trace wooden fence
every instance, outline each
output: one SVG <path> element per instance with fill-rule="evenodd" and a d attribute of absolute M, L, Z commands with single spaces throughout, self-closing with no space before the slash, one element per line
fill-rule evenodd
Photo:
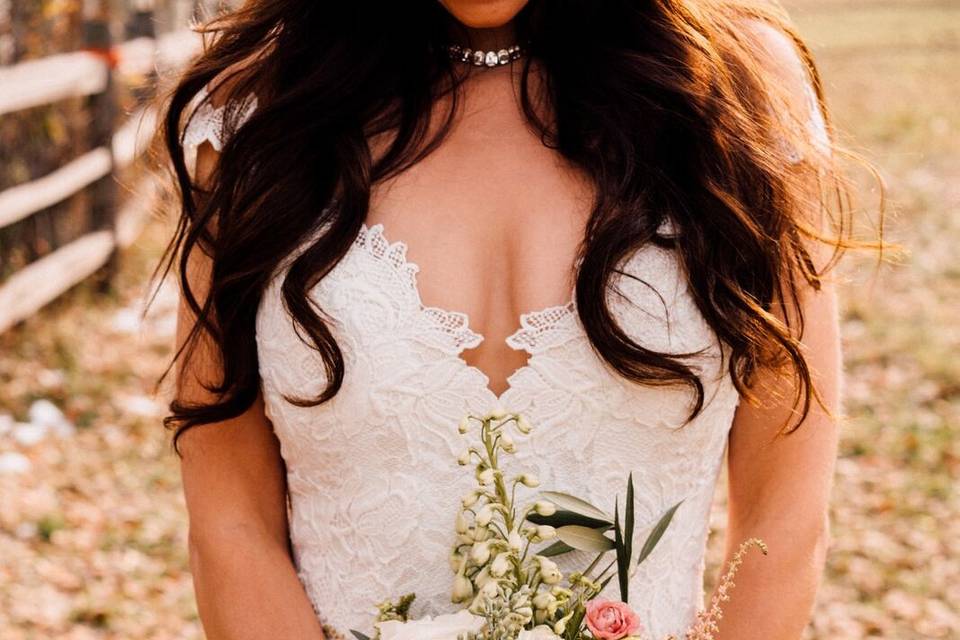
<path fill-rule="evenodd" d="M 116 78 L 131 75 L 149 76 L 184 65 L 200 47 L 199 35 L 187 29 L 154 37 L 149 32 L 112 46 L 106 21 L 92 20 L 85 24 L 87 49 L 0 67 L 0 115 L 49 104 L 68 98 L 87 97 L 93 148 L 46 175 L 0 191 L 0 230 L 90 188 L 92 228 L 76 239 L 19 269 L 0 283 L 0 332 L 33 315 L 36 311 L 108 264 L 117 249 L 129 245 L 136 237 L 145 215 L 143 202 L 149 201 L 154 184 L 145 178 L 125 206 L 118 206 L 117 173 L 132 164 L 153 137 L 159 116 L 151 106 L 141 106 L 117 127 Z M 150 16 L 141 16 L 140 24 L 148 31 L 153 24 Z"/>

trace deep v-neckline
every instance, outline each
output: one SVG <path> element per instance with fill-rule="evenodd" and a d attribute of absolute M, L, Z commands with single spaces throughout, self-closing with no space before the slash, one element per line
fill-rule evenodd
<path fill-rule="evenodd" d="M 471 372 L 481 380 L 483 389 L 489 400 L 502 407 L 505 401 L 516 389 L 515 385 L 521 375 L 532 369 L 539 350 L 538 345 L 545 343 L 544 337 L 552 332 L 561 331 L 576 319 L 576 282 L 571 288 L 567 302 L 521 313 L 518 318 L 519 326 L 502 341 L 512 350 L 527 352 L 527 361 L 512 371 L 504 380 L 506 386 L 500 394 L 490 387 L 491 377 L 479 367 L 468 362 L 461 355 L 465 349 L 478 347 L 487 337 L 471 328 L 470 316 L 465 312 L 424 304 L 417 277 L 421 270 L 419 265 L 407 257 L 408 244 L 401 240 L 387 238 L 383 223 L 368 224 L 362 221 L 356 242 L 362 246 L 371 242 L 371 238 L 379 237 L 385 246 L 381 255 L 396 256 L 389 263 L 400 271 L 408 283 L 420 317 L 443 330 L 444 324 L 452 318 L 460 328 L 459 332 L 468 336 L 468 340 L 458 340 L 450 355 L 457 361 L 458 365 Z"/>

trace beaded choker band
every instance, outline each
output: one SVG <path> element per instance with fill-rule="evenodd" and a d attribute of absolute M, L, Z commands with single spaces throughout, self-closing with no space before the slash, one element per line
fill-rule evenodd
<path fill-rule="evenodd" d="M 525 53 L 524 48 L 519 45 L 514 45 L 508 48 L 487 51 L 481 50 L 475 50 L 458 45 L 453 44 L 446 47 L 451 58 L 458 61 L 471 64 L 482 67 L 494 67 L 508 64 Z"/>

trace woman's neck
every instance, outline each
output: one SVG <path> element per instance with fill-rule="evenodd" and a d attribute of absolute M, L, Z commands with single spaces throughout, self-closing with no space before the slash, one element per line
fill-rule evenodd
<path fill-rule="evenodd" d="M 516 32 L 512 21 L 499 27 L 485 28 L 478 28 L 466 27 L 462 24 L 454 25 L 458 27 L 452 30 L 450 42 L 476 50 L 497 50 L 507 48 L 516 44 Z"/>

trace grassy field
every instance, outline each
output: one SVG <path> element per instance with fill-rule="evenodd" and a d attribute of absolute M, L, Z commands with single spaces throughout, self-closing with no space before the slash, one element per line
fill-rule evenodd
<path fill-rule="evenodd" d="M 849 254 L 844 268 L 843 313 L 849 423 L 843 437 L 833 504 L 833 551 L 808 638 L 818 640 L 960 638 L 960 504 L 955 487 L 960 479 L 960 359 L 960 262 L 956 260 L 960 231 L 960 10 L 957 2 L 823 0 L 791 3 L 792 13 L 812 46 L 825 79 L 829 104 L 852 146 L 868 155 L 879 167 L 889 188 L 888 239 L 907 245 L 910 255 L 899 264 L 886 264 L 874 280 L 875 255 Z M 117 290 L 105 299 L 82 287 L 21 327 L 0 336 L 0 414 L 22 422 L 37 399 L 50 399 L 77 428 L 72 436 L 20 443 L 4 433 L 14 428 L 0 416 L 0 454 L 22 453 L 31 465 L 25 473 L 0 475 L 0 637 L 5 639 L 200 638 L 185 550 L 186 527 L 177 464 L 158 421 L 164 407 L 152 397 L 153 384 L 165 365 L 173 327 L 174 298 L 167 288 L 147 320 L 138 322 L 146 278 L 162 244 L 164 229 L 155 224 L 123 258 Z M 719 501 L 710 557 L 716 566 L 723 517 Z M 875 211 L 877 193 L 865 188 L 859 206 Z"/>

